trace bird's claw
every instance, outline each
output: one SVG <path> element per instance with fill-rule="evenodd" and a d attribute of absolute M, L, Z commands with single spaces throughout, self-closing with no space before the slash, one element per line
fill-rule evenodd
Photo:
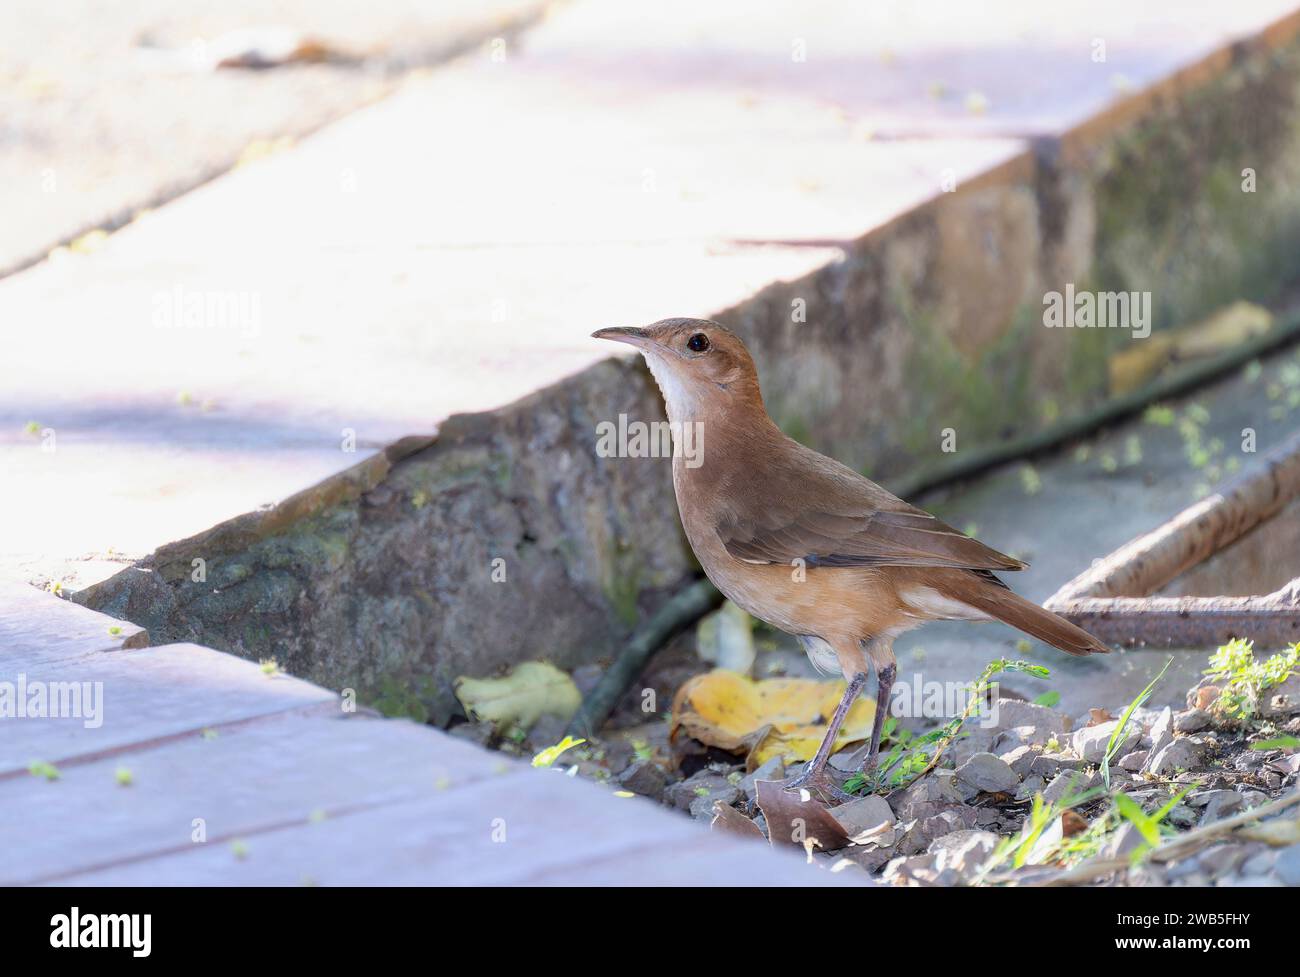
<path fill-rule="evenodd" d="M 842 803 L 856 799 L 854 795 L 847 793 L 834 783 L 824 769 L 818 770 L 814 769 L 810 766 L 799 775 L 784 785 L 783 789 L 790 792 L 807 789 L 811 792 L 816 792 L 828 797 L 836 803 Z"/>

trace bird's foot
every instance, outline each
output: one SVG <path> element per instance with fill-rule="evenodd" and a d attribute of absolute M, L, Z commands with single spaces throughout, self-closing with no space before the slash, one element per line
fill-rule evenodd
<path fill-rule="evenodd" d="M 785 784 L 783 789 L 791 792 L 806 789 L 811 793 L 818 793 L 836 803 L 842 803 L 856 799 L 854 795 L 847 793 L 836 784 L 827 773 L 824 766 L 818 770 L 809 762 L 803 772 Z"/>

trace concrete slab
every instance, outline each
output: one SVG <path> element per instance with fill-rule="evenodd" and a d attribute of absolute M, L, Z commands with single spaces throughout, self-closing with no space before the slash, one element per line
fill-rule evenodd
<path fill-rule="evenodd" d="M 74 872 L 118 865 L 193 846 L 194 818 L 201 818 L 207 843 L 218 845 L 285 826 L 432 795 L 516 769 L 516 763 L 407 721 L 291 715 L 221 729 L 215 737 L 187 736 L 156 746 L 69 767 L 56 782 L 25 776 L 0 782 L 0 836 L 16 841 L 0 875 L 6 885 L 45 881 Z M 119 785 L 114 774 L 122 766 L 131 772 L 130 786 Z M 80 814 L 91 809 L 97 814 L 88 820 Z"/>
<path fill-rule="evenodd" d="M 0 664 L 0 682 L 101 682 L 99 725 L 73 715 L 58 719 L 0 716 L 0 844 L 9 853 L 0 869 L 3 884 L 75 883 L 90 884 L 531 884 L 599 882 L 618 884 L 809 884 L 856 881 L 819 872 L 798 858 L 728 836 L 710 834 L 700 824 L 638 798 L 615 798 L 612 789 L 528 766 L 412 722 L 344 715 L 334 694 L 293 678 L 265 675 L 252 663 L 196 645 L 93 652 L 74 659 L 22 658 L 12 649 L 41 647 L 40 637 L 13 627 Z M 61 618 L 53 597 L 38 594 L 40 607 L 27 618 L 39 622 Z M 61 767 L 57 780 L 33 775 L 24 768 L 35 758 Z M 76 619 L 107 617 L 78 607 Z"/>
<path fill-rule="evenodd" d="M 882 138 L 1056 135 L 1229 43 L 1295 11 L 1287 0 L 1254 0 L 1229 7 L 1206 0 L 1172 6 L 1131 4 L 1120 0 L 1064 0 L 1049 9 L 1031 0 L 1002 0 L 976 5 L 930 1 L 891 0 L 848 6 L 828 0 L 764 3 L 762 17 L 737 0 L 703 6 L 680 0 L 648 7 L 626 2 L 579 4 L 524 41 L 531 57 L 551 71 L 586 80 L 616 98 L 647 88 L 671 87 L 694 93 L 744 89 L 752 99 L 799 97 L 813 104 L 833 105 Z"/>
<path fill-rule="evenodd" d="M 309 0 L 235 0 L 179 6 L 159 0 L 107 5 L 81 0 L 52 6 L 37 0 L 14 0 L 0 8 L 0 110 L 5 151 L 0 161 L 0 274 L 42 257 L 53 247 L 92 228 L 120 224 L 142 208 L 153 207 L 229 169 L 247 154 L 267 151 L 389 93 L 409 70 L 436 64 L 469 47 L 507 35 L 540 16 L 543 4 L 534 0 L 482 0 L 429 4 L 414 0 L 374 0 L 363 5 L 313 3 Z M 284 35 L 320 45 L 331 58 L 265 70 L 213 70 L 214 60 L 252 41 L 270 52 Z"/>
<path fill-rule="evenodd" d="M 640 798 L 616 798 L 608 789 L 550 772 L 522 771 L 410 803 L 395 804 L 310 824 L 287 827 L 245 839 L 238 856 L 228 844 L 193 845 L 186 851 L 67 877 L 66 884 L 159 885 L 189 884 L 228 885 L 444 884 L 475 885 L 620 884 L 626 885 L 849 884 L 866 882 L 847 873 L 831 875 L 784 851 L 773 851 L 764 844 L 715 835 L 697 823 L 669 813 Z"/>
<path fill-rule="evenodd" d="M 117 621 L 66 600 L 61 600 L 27 585 L 0 580 L 0 664 L 30 667 L 148 644 L 148 634 L 143 628 L 126 621 Z"/>
<path fill-rule="evenodd" d="M 38 760 L 59 765 L 82 761 L 150 743 L 292 710 L 316 707 L 323 711 L 340 708 L 338 695 L 283 674 L 266 675 L 257 664 L 195 645 L 178 644 L 34 664 L 4 656 L 0 661 L 4 682 L 12 683 L 16 700 L 48 697 L 45 691 L 34 692 L 36 683 L 64 683 L 68 706 L 45 705 L 45 713 L 58 712 L 57 716 L 16 713 L 0 719 L 6 730 L 0 746 L 0 776 L 26 776 L 29 764 Z"/>

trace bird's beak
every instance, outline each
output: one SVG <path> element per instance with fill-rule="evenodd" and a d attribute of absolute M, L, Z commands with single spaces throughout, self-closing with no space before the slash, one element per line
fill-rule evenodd
<path fill-rule="evenodd" d="M 593 338 L 610 340 L 625 343 L 641 349 L 649 349 L 653 342 L 643 329 L 632 327 L 610 327 L 600 329 L 592 334 Z"/>

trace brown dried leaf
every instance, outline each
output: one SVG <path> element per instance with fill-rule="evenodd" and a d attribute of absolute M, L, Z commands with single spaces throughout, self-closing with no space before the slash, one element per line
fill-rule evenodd
<path fill-rule="evenodd" d="M 810 847 L 826 851 L 842 848 L 850 843 L 842 827 L 828 811 L 826 807 L 806 790 L 786 791 L 781 781 L 757 781 L 757 804 L 762 811 L 768 826 L 769 841 L 773 844 L 780 842 L 803 848 Z"/>
<path fill-rule="evenodd" d="M 710 824 L 711 830 L 759 840 L 765 840 L 762 831 L 755 822 L 736 809 L 726 804 L 721 799 L 714 803 L 714 817 Z"/>
<path fill-rule="evenodd" d="M 1089 821 L 1073 809 L 1066 809 L 1061 816 L 1062 837 L 1070 837 L 1088 830 Z"/>

